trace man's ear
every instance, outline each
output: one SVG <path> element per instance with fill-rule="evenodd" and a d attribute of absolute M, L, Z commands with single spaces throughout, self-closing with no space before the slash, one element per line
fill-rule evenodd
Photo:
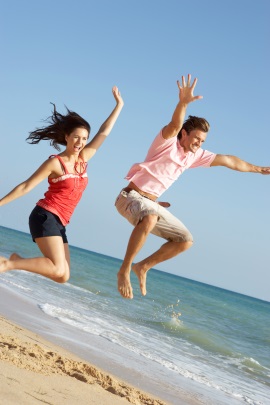
<path fill-rule="evenodd" d="M 182 138 L 187 136 L 188 135 L 186 130 L 183 128 L 182 127 L 181 135 L 182 133 Z"/>

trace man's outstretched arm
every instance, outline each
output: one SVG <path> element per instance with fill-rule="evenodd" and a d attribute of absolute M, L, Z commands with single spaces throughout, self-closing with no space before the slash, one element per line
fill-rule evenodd
<path fill-rule="evenodd" d="M 197 78 L 195 78 L 191 86 L 191 79 L 191 75 L 188 73 L 187 84 L 184 76 L 182 76 L 182 87 L 179 81 L 177 81 L 179 92 L 179 101 L 174 111 L 172 118 L 170 122 L 167 126 L 163 128 L 162 135 L 164 139 L 168 139 L 177 136 L 182 127 L 184 123 L 186 111 L 188 104 L 196 100 L 204 98 L 201 96 L 194 96 L 193 93 L 197 82 Z"/>
<path fill-rule="evenodd" d="M 234 170 L 242 172 L 249 172 L 262 174 L 266 175 L 270 175 L 270 167 L 263 167 L 254 165 L 247 162 L 235 156 L 217 154 L 211 165 L 211 167 L 216 166 L 223 166 L 228 168 Z"/>

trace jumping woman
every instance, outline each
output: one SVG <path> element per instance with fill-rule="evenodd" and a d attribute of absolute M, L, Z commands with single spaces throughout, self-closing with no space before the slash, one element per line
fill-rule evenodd
<path fill-rule="evenodd" d="M 65 146 L 65 150 L 59 154 L 50 156 L 28 179 L 17 186 L 9 193 L 0 200 L 0 206 L 9 203 L 14 200 L 25 195 L 45 179 L 48 178 L 49 187 L 43 198 L 38 201 L 29 218 L 29 226 L 33 241 L 37 244 L 43 256 L 31 258 L 24 258 L 13 252 L 8 259 L 0 256 L 0 273 L 12 270 L 24 270 L 39 274 L 59 283 L 65 283 L 70 278 L 70 256 L 66 231 L 66 227 L 88 183 L 87 172 L 87 161 L 93 157 L 111 131 L 121 111 L 124 104 L 118 88 L 113 86 L 112 92 L 116 102 L 116 106 L 89 143 L 90 125 L 78 114 L 67 109 L 67 114 L 63 115 L 56 111 L 55 105 L 52 115 L 48 120 L 48 125 L 31 132 L 27 139 L 29 143 L 36 144 L 43 140 L 50 140 L 51 145 L 59 151 L 59 145 Z"/>

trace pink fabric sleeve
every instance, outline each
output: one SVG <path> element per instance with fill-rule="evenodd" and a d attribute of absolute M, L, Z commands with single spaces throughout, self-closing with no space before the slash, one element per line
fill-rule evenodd
<path fill-rule="evenodd" d="M 196 156 L 198 153 L 198 155 L 195 160 L 190 167 L 190 168 L 205 167 L 210 167 L 211 163 L 212 163 L 216 156 L 216 154 L 207 150 L 201 149 L 200 149 L 196 152 Z"/>

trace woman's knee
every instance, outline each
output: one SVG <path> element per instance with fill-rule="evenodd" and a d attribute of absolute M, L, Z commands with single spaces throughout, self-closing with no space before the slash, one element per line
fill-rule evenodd
<path fill-rule="evenodd" d="M 59 266 L 61 267 L 57 267 L 55 272 L 54 275 L 54 281 L 60 283 L 64 283 L 68 281 L 70 277 L 70 270 L 65 267 Z"/>
<path fill-rule="evenodd" d="M 62 284 L 66 283 L 69 279 L 69 275 L 65 275 L 63 276 L 58 276 L 54 278 L 54 281 L 58 283 Z"/>

